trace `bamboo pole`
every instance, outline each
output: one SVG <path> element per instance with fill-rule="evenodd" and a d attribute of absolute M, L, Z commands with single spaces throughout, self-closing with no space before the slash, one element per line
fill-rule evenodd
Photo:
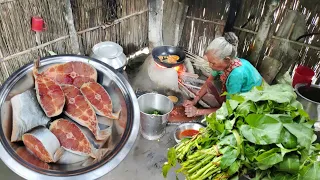
<path fill-rule="evenodd" d="M 0 0 L 0 4 L 5 3 L 11 2 L 16 0 Z"/>
<path fill-rule="evenodd" d="M 73 13 L 72 14 L 72 9 L 70 0 L 65 0 L 65 16 L 64 16 L 67 23 L 67 24 L 69 31 L 70 39 L 71 43 L 70 44 L 72 52 L 72 53 L 76 54 L 80 54 L 80 47 L 77 34 L 75 27 Z"/>

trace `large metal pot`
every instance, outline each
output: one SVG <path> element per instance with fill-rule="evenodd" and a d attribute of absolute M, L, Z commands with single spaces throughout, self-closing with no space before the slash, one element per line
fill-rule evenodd
<path fill-rule="evenodd" d="M 3 113 L 11 113 L 7 111 L 1 111 L 0 128 L 0 156 L 2 160 L 12 171 L 26 179 L 96 179 L 108 173 L 120 163 L 130 151 L 137 137 L 139 130 L 140 117 L 139 113 L 139 109 L 136 97 L 130 85 L 121 74 L 106 64 L 102 62 L 88 57 L 72 55 L 60 55 L 41 59 L 41 64 L 40 71 L 51 65 L 73 61 L 79 61 L 89 63 L 96 68 L 98 75 L 98 82 L 106 88 L 110 95 L 115 107 L 122 109 L 119 120 L 113 121 L 111 139 L 108 146 L 112 150 L 99 161 L 89 165 L 77 164 L 66 165 L 52 164 L 46 168 L 40 167 L 22 157 L 17 154 L 16 149 L 23 147 L 22 143 L 10 143 L 12 117 L 3 118 Z M 24 66 L 12 74 L 2 86 L 0 90 L 0 102 L 1 108 L 10 100 L 13 95 L 21 93 L 30 88 L 34 88 L 34 83 L 32 73 L 33 64 L 31 63 Z"/>
<path fill-rule="evenodd" d="M 297 84 L 295 87 L 296 92 L 297 96 L 297 100 L 302 104 L 304 109 L 309 115 L 311 119 L 318 121 L 320 121 L 320 116 L 319 118 L 320 112 L 320 86 L 316 85 L 307 86 L 304 84 Z"/>
<path fill-rule="evenodd" d="M 144 138 L 150 140 L 156 140 L 162 137 L 165 133 L 165 129 L 168 121 L 169 113 L 172 111 L 173 107 L 173 102 L 167 97 L 163 95 L 155 93 L 148 93 L 143 95 L 138 98 L 138 102 L 140 110 L 141 122 L 140 127 L 141 125 L 141 133 Z M 150 114 L 155 110 L 160 112 L 161 113 L 157 115 L 153 114 Z"/>

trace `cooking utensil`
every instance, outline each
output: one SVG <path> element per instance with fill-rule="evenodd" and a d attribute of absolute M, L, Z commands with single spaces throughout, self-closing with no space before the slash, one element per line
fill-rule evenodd
<path fill-rule="evenodd" d="M 310 86 L 306 84 L 297 84 L 295 87 L 296 92 L 297 96 L 297 100 L 302 104 L 304 109 L 309 115 L 311 119 L 318 121 L 320 121 L 320 116 L 319 118 L 320 112 L 320 95 L 319 97 L 320 91 L 320 86 L 316 85 L 310 85 Z"/>
<path fill-rule="evenodd" d="M 11 120 L 10 107 L 5 106 L 15 94 L 19 94 L 30 88 L 34 88 L 34 82 L 32 74 L 33 62 L 22 67 L 10 76 L 2 86 L 0 90 L 0 96 L 1 114 L 0 125 L 1 129 L 0 134 L 0 157 L 9 168 L 16 173 L 26 179 L 96 179 L 109 172 L 121 162 L 129 152 L 133 145 L 138 133 L 140 118 L 137 100 L 131 87 L 121 73 L 117 72 L 110 66 L 98 60 L 84 56 L 70 55 L 58 55 L 41 59 L 41 63 L 40 72 L 49 66 L 72 61 L 78 61 L 88 63 L 95 67 L 98 73 L 98 83 L 104 86 L 109 93 L 115 109 L 121 108 L 121 114 L 119 119 L 112 122 L 112 134 L 106 146 L 112 150 L 107 154 L 101 160 L 89 165 L 84 166 L 80 163 L 68 165 L 54 164 L 50 164 L 46 169 L 24 159 L 15 152 L 17 149 L 22 147 L 21 143 L 10 143 L 12 118 Z M 4 106 L 7 111 L 2 111 Z"/>
<path fill-rule="evenodd" d="M 174 134 L 174 138 L 177 143 L 179 143 L 181 141 L 180 136 L 181 133 L 186 130 L 195 130 L 199 131 L 201 129 L 199 128 L 204 128 L 205 126 L 199 123 L 185 123 L 180 125 L 175 129 Z"/>
<path fill-rule="evenodd" d="M 163 95 L 155 93 L 149 93 L 142 95 L 138 98 L 138 102 L 140 110 L 141 122 L 140 126 L 141 128 L 141 133 L 144 138 L 150 140 L 156 140 L 162 137 L 165 133 L 165 128 L 168 121 L 169 114 L 172 110 L 173 108 L 173 104 L 171 100 L 167 97 Z M 161 113 L 158 115 L 152 114 L 153 111 L 158 111 Z"/>
<path fill-rule="evenodd" d="M 124 53 L 123 52 L 123 48 L 118 44 L 114 42 L 108 41 L 104 42 L 103 42 L 96 44 L 92 49 L 92 53 L 91 51 L 90 57 L 97 59 L 109 65 L 118 71 L 122 72 L 127 64 L 127 59 Z"/>
<path fill-rule="evenodd" d="M 170 68 L 175 67 L 181 64 L 183 64 L 186 56 L 184 52 L 181 48 L 173 46 L 158 46 L 152 50 L 152 54 L 153 58 L 156 62 L 158 64 L 165 67 Z M 160 61 L 159 56 L 167 56 L 169 55 L 175 55 L 179 56 L 179 61 L 178 59 L 177 63 L 172 64 Z"/>

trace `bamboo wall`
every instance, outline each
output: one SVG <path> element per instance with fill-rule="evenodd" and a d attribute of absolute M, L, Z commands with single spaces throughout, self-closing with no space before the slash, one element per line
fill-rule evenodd
<path fill-rule="evenodd" d="M 219 0 L 200 0 L 196 1 L 184 0 L 183 2 L 189 6 L 180 43 L 180 45 L 199 55 L 203 55 L 205 49 L 210 41 L 217 37 L 222 35 L 230 6 L 229 1 Z M 254 45 L 254 40 L 265 13 L 266 5 L 267 0 L 242 0 L 242 4 L 238 13 L 234 29 L 239 38 L 239 48 L 238 46 L 239 57 L 248 58 Z M 319 20 L 320 8 L 320 1 L 316 0 L 293 0 L 291 1 L 280 1 L 279 7 L 275 13 L 270 32 L 271 38 L 267 39 L 266 43 L 263 48 L 264 55 L 269 55 L 271 47 L 275 42 L 291 40 L 291 41 L 295 41 L 295 39 L 283 38 L 280 40 L 276 36 L 279 24 L 283 23 L 287 19 L 284 19 L 288 9 L 297 10 L 306 16 L 306 29 L 308 33 L 320 32 Z M 293 43 L 299 54 L 298 58 L 293 60 L 295 62 L 291 62 L 292 67 L 298 64 L 306 65 L 315 69 L 319 78 L 320 74 L 320 69 L 319 65 L 320 53 L 320 35 L 315 35 L 302 39 L 301 44 L 305 43 L 306 46 Z M 246 22 L 251 15 L 255 16 L 253 18 L 245 27 L 241 28 Z M 259 60 L 261 63 L 263 56 Z M 168 2 L 173 0 L 164 0 Z"/>
<path fill-rule="evenodd" d="M 48 51 L 52 51 L 58 54 L 72 53 L 69 30 L 65 18 L 65 0 L 0 0 L 0 62 L 0 83 L 4 82 L 6 78 L 16 70 L 25 64 L 31 62 L 40 56 L 42 57 L 48 55 Z M 147 0 L 71 0 L 71 4 L 74 21 L 74 25 L 77 32 L 81 53 L 88 55 L 93 45 L 99 42 L 110 40 L 118 43 L 123 47 L 126 54 L 132 53 L 147 46 L 148 40 L 148 9 Z M 40 16 L 46 21 L 47 30 L 37 34 L 31 30 L 31 16 Z"/>

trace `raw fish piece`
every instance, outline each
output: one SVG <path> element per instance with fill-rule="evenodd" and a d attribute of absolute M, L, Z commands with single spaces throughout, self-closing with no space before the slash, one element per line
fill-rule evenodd
<path fill-rule="evenodd" d="M 55 162 L 60 159 L 61 156 L 64 150 L 61 148 L 59 141 L 53 133 L 46 128 L 44 127 L 38 127 L 30 132 L 23 135 L 22 138 L 23 142 L 28 149 L 37 157 L 41 160 L 48 163 L 53 162 Z"/>
<path fill-rule="evenodd" d="M 17 154 L 23 159 L 27 162 L 39 168 L 45 169 L 49 169 L 50 167 L 50 165 L 40 160 L 28 151 L 25 146 L 21 146 L 23 147 L 19 147 L 16 151 Z"/>
<path fill-rule="evenodd" d="M 45 113 L 48 117 L 52 117 L 60 115 L 62 113 L 65 102 L 65 99 L 64 94 L 61 88 L 56 82 L 49 78 L 43 75 L 38 73 L 39 61 L 38 59 L 35 63 L 33 70 L 33 74 L 35 79 L 35 87 L 38 101 Z"/>
<path fill-rule="evenodd" d="M 94 110 L 91 106 L 86 100 L 78 88 L 72 85 L 63 85 L 62 88 L 64 92 L 66 99 L 66 104 L 64 113 L 70 118 L 75 121 L 79 124 L 83 126 L 88 128 L 94 135 L 97 140 L 101 140 L 106 139 L 109 135 L 107 131 L 100 131 L 98 124 L 98 121 Z"/>
<path fill-rule="evenodd" d="M 68 84 L 73 85 L 79 88 L 85 83 L 88 82 L 96 82 L 97 80 L 97 73 L 96 69 L 89 64 L 81 62 L 70 62 L 62 64 L 54 65 L 50 67 L 42 73 L 44 76 L 48 77 L 56 82 L 61 85 L 64 84 Z"/>
<path fill-rule="evenodd" d="M 118 119 L 119 117 L 120 111 L 116 113 L 113 113 L 113 108 L 112 101 L 109 95 L 105 89 L 99 84 L 95 82 L 90 82 L 82 85 L 81 89 L 80 87 L 81 92 L 87 100 L 92 106 L 98 115 L 104 116 L 113 119 Z"/>
<path fill-rule="evenodd" d="M 76 163 L 81 162 L 88 159 L 89 158 L 91 157 L 87 155 L 88 156 L 82 156 L 71 152 L 67 150 L 65 150 L 63 154 L 60 158 L 59 161 L 56 162 L 59 164 L 72 164 Z"/>
<path fill-rule="evenodd" d="M 31 89 L 26 91 L 11 98 L 12 110 L 13 108 L 12 115 L 12 125 L 11 142 L 20 141 L 22 140 L 22 135 L 33 128 L 41 125 L 45 125 L 51 120 L 44 113 L 41 108 L 36 98 L 36 94 L 34 90 L 32 89 Z"/>
<path fill-rule="evenodd" d="M 104 154 L 108 149 L 104 148 L 98 149 L 96 149 L 78 125 L 70 120 L 66 120 L 66 119 L 61 118 L 51 123 L 50 128 L 51 132 L 57 137 L 60 142 L 61 146 L 66 150 L 75 154 L 83 156 L 90 156 L 93 158 L 101 159 Z"/>
<path fill-rule="evenodd" d="M 63 118 L 53 121 L 50 126 L 50 130 L 58 139 L 62 147 L 73 153 L 84 156 L 88 156 L 89 155 L 93 157 L 95 157 L 92 153 L 92 147 L 88 139 L 87 138 L 76 124 Z"/>

